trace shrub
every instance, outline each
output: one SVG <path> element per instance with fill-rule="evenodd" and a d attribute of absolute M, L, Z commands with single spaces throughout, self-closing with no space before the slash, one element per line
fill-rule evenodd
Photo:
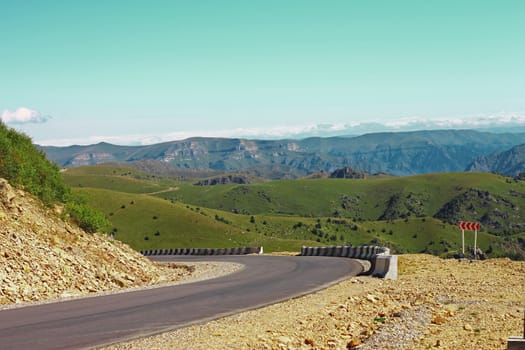
<path fill-rule="evenodd" d="M 60 174 L 58 166 L 50 162 L 46 157 L 43 151 L 36 148 L 29 137 L 8 127 L 0 121 L 0 177 L 7 179 L 14 186 L 21 185 L 27 191 L 41 199 L 44 204 L 48 205 L 55 202 L 65 202 L 70 194 L 70 190 L 64 183 Z"/>
<path fill-rule="evenodd" d="M 102 232 L 107 232 L 110 226 L 110 223 L 102 212 L 89 206 L 85 197 L 77 195 L 73 199 L 73 197 L 65 204 L 66 212 L 70 217 L 74 221 L 83 229 L 87 232 L 92 233 L 99 231 Z"/>

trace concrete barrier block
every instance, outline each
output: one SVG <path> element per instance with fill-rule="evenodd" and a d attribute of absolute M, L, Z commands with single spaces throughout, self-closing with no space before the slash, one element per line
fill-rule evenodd
<path fill-rule="evenodd" d="M 341 252 L 340 256 L 343 257 L 347 257 L 348 255 L 349 247 L 347 246 L 342 246 Z"/>
<path fill-rule="evenodd" d="M 398 279 L 398 259 L 397 255 L 377 255 L 374 262 L 374 268 L 372 274 L 373 276 L 378 277 L 390 279 Z"/>
<path fill-rule="evenodd" d="M 333 256 L 337 257 L 341 257 L 342 256 L 342 252 L 343 248 L 342 246 L 336 246 L 333 251 Z"/>
<path fill-rule="evenodd" d="M 358 256 L 359 259 L 366 259 L 369 255 L 369 246 L 362 246 L 360 250 L 360 252 Z"/>

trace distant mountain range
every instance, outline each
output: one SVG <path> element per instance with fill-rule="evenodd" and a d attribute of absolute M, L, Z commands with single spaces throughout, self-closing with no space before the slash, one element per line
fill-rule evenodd
<path fill-rule="evenodd" d="M 375 133 L 352 137 L 317 137 L 298 140 L 265 140 L 214 138 L 194 138 L 143 146 L 121 146 L 105 143 L 83 146 L 56 147 L 50 146 L 40 146 L 50 159 L 62 167 L 68 167 L 115 162 L 143 162 L 147 159 L 150 170 L 157 166 L 164 172 L 167 165 L 177 168 L 225 172 L 241 172 L 272 179 L 301 177 L 320 172 L 332 172 L 340 168 L 347 167 L 372 174 L 383 173 L 402 176 L 437 172 L 472 171 L 494 171 L 512 175 L 524 171 L 525 133 L 494 133 L 469 130 L 433 130 L 426 131 Z"/>

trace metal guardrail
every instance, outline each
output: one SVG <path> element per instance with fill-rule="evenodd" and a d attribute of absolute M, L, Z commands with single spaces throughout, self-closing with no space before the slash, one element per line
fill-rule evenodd
<path fill-rule="evenodd" d="M 162 249 L 146 250 L 142 250 L 139 252 L 145 256 L 162 255 L 236 255 L 259 254 L 263 254 L 263 246 L 260 247 L 247 247 L 225 248 L 180 248 Z"/>

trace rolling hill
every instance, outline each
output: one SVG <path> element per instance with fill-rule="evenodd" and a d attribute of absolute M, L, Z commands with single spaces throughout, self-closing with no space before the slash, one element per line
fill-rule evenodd
<path fill-rule="evenodd" d="M 480 247 L 494 256 L 509 256 L 515 258 L 525 258 L 525 216 L 520 209 L 525 206 L 525 182 L 491 173 L 450 173 L 430 174 L 406 177 L 374 177 L 363 179 L 330 179 L 326 178 L 270 181 L 245 184 L 230 184 L 211 186 L 196 185 L 192 182 L 163 178 L 147 178 L 148 174 L 116 168 L 96 166 L 72 168 L 63 173 L 65 180 L 90 198 L 90 203 L 104 212 L 112 223 L 115 236 L 138 250 L 172 247 L 199 247 L 233 245 L 263 245 L 267 251 L 280 250 L 298 250 L 301 245 L 366 244 L 388 245 L 395 252 L 424 252 L 440 255 L 452 255 L 461 250 L 459 231 L 456 226 L 458 220 L 480 221 L 483 226 L 478 238 Z"/>

